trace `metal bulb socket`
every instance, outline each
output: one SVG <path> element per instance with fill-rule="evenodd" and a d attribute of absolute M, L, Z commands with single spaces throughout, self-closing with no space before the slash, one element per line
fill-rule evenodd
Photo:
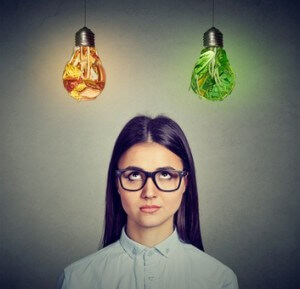
<path fill-rule="evenodd" d="M 223 47 L 223 35 L 217 28 L 213 27 L 212 27 L 204 33 L 203 40 L 203 45 L 206 47 L 212 47 L 210 46 L 219 47 Z"/>
<path fill-rule="evenodd" d="M 85 27 L 84 27 L 75 33 L 75 46 L 86 46 L 95 47 L 95 35 L 89 28 Z"/>

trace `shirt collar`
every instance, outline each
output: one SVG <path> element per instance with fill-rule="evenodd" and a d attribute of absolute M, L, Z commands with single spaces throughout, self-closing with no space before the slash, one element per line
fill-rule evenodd
<path fill-rule="evenodd" d="M 157 251 L 162 255 L 168 258 L 170 254 L 175 251 L 177 246 L 181 243 L 178 234 L 176 227 L 171 235 L 160 243 L 155 246 L 151 248 L 145 246 L 141 244 L 134 241 L 128 237 L 125 231 L 125 225 L 122 230 L 122 231 L 120 239 L 120 244 L 130 257 L 135 258 L 135 256 L 141 254 L 146 251 L 152 250 L 156 250 Z"/>

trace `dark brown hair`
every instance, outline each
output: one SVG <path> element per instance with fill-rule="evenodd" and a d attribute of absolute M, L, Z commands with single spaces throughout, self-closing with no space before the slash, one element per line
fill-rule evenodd
<path fill-rule="evenodd" d="M 201 237 L 199 217 L 198 196 L 196 180 L 194 163 L 191 151 L 187 140 L 182 130 L 176 122 L 165 116 L 160 115 L 155 118 L 151 118 L 147 116 L 136 116 L 127 123 L 120 133 L 115 143 L 108 171 L 106 194 L 106 203 L 104 227 L 104 232 L 101 247 L 106 247 L 119 239 L 123 227 L 127 221 L 127 216 L 122 206 L 116 183 L 116 176 L 115 172 L 118 168 L 117 166 L 120 158 L 129 148 L 138 143 L 146 142 L 150 140 L 164 146 L 182 159 L 183 163 L 184 169 L 188 171 L 188 184 L 180 206 L 174 217 L 174 224 L 181 240 L 187 243 L 191 244 L 204 251 Z"/>

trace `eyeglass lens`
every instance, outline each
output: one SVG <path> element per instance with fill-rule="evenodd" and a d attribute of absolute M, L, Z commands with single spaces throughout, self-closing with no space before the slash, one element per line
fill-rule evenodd
<path fill-rule="evenodd" d="M 178 189 L 181 180 L 181 176 L 179 172 L 173 171 L 164 170 L 155 172 L 154 177 L 154 182 L 159 189 L 163 191 L 170 191 Z M 142 171 L 127 170 L 121 173 L 120 179 L 122 185 L 125 190 L 140 190 L 144 185 L 146 183 L 147 175 Z"/>

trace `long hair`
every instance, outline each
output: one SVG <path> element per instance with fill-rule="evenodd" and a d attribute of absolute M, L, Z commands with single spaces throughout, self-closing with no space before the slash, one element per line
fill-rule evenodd
<path fill-rule="evenodd" d="M 115 172 L 118 168 L 117 166 L 120 158 L 129 148 L 136 144 L 151 141 L 162 145 L 180 157 L 183 162 L 184 169 L 188 171 L 188 183 L 179 208 L 174 217 L 174 224 L 181 240 L 187 243 L 192 244 L 204 252 L 200 229 L 198 201 L 198 195 L 193 157 L 187 140 L 182 130 L 176 122 L 165 116 L 160 115 L 155 118 L 141 115 L 132 118 L 125 126 L 120 133 L 115 143 L 113 150 L 111 159 L 108 170 L 106 193 L 106 202 L 104 226 L 104 231 L 101 246 L 105 247 L 120 239 L 122 229 L 127 221 L 127 216 L 122 206 L 116 183 L 116 177 Z"/>

